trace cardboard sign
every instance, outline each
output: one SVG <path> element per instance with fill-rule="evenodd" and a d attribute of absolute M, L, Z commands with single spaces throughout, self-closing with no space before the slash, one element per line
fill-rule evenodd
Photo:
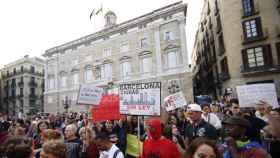
<path fill-rule="evenodd" d="M 143 147 L 143 143 L 140 141 L 139 140 L 137 137 L 137 136 L 131 134 L 127 134 L 127 147 L 126 152 L 127 154 L 135 157 L 139 157 L 141 155 Z"/>
<path fill-rule="evenodd" d="M 101 97 L 103 93 L 103 89 L 98 87 L 96 87 L 92 85 L 81 85 L 79 91 L 77 102 L 77 104 L 81 104 L 94 105 L 99 105 Z"/>
<path fill-rule="evenodd" d="M 274 107 L 278 107 L 279 105 L 277 100 L 277 96 L 276 91 L 275 84 L 271 84 L 269 83 L 267 84 L 257 84 L 238 86 L 236 87 L 237 91 L 238 98 L 240 106 L 241 107 L 255 107 L 257 103 L 259 103 L 260 100 L 264 101 L 268 103 L 272 106 Z"/>
<path fill-rule="evenodd" d="M 161 83 L 159 82 L 150 82 L 148 83 L 138 83 L 124 84 L 120 84 L 119 92 L 120 96 L 120 110 L 121 114 L 140 115 L 147 115 L 151 116 L 154 115 L 158 116 L 160 115 L 161 95 Z"/>
<path fill-rule="evenodd" d="M 187 103 L 184 96 L 182 92 L 179 92 L 175 93 L 166 97 L 164 100 L 164 104 L 166 111 L 171 111 L 184 106 L 188 104 Z"/>
<path fill-rule="evenodd" d="M 116 95 L 103 95 L 101 99 L 100 103 L 98 107 L 93 107 L 92 110 L 92 115 L 93 121 L 97 121 L 114 120 L 118 120 L 121 118 L 119 106 L 119 97 Z"/>

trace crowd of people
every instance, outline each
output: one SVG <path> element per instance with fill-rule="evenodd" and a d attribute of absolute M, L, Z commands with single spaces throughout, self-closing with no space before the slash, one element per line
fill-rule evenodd
<path fill-rule="evenodd" d="M 274 109 L 268 103 L 261 101 L 253 108 L 241 108 L 237 99 L 231 99 L 220 102 L 216 101 L 211 103 L 190 104 L 185 107 L 168 112 L 162 110 L 164 117 L 149 117 L 125 116 L 118 120 L 108 120 L 99 122 L 95 122 L 85 113 L 77 113 L 73 112 L 61 114 L 39 115 L 23 118 L 17 118 L 11 119 L 3 112 L 0 113 L 0 158 L 133 158 L 134 156 L 127 153 L 127 135 L 129 134 L 138 136 L 143 143 L 142 148 L 138 157 L 143 158 L 271 158 L 278 158 L 280 154 L 279 148 L 280 146 L 280 117 L 278 109 Z"/>

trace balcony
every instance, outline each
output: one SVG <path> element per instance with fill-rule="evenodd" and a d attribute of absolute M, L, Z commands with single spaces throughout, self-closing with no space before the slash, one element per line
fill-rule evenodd
<path fill-rule="evenodd" d="M 241 40 L 243 45 L 249 44 L 255 42 L 264 40 L 268 38 L 269 34 L 268 28 L 264 28 L 263 33 L 256 37 L 251 38 L 247 38 L 243 35 L 241 35 Z"/>
<path fill-rule="evenodd" d="M 37 99 L 38 96 L 34 94 L 29 94 L 29 98 L 36 99 Z"/>
<path fill-rule="evenodd" d="M 9 85 L 5 85 L 4 88 L 5 91 L 9 89 L 10 86 Z"/>
<path fill-rule="evenodd" d="M 14 74 L 10 74 L 8 77 L 15 75 L 21 75 L 27 73 L 32 74 L 38 76 L 42 76 L 43 78 L 44 74 L 43 72 L 36 71 L 32 72 L 31 69 L 24 69 L 22 70 L 16 71 L 16 73 Z"/>
<path fill-rule="evenodd" d="M 11 86 L 11 88 L 16 88 L 16 83 L 12 83 Z"/>
<path fill-rule="evenodd" d="M 258 75 L 264 75 L 274 73 L 279 73 L 280 71 L 280 66 L 266 65 L 258 67 L 248 68 L 243 65 L 240 66 L 241 72 L 241 74 L 245 76 Z"/>
<path fill-rule="evenodd" d="M 31 87 L 37 87 L 39 85 L 37 83 L 33 81 L 33 83 L 31 80 L 31 83 L 30 81 L 28 85 Z"/>
<path fill-rule="evenodd" d="M 219 74 L 219 78 L 221 81 L 225 81 L 229 79 L 230 79 L 230 75 L 227 73 L 223 73 L 225 72 Z"/>
<path fill-rule="evenodd" d="M 21 94 L 17 95 L 17 98 L 19 99 L 24 97 L 24 94 Z"/>
<path fill-rule="evenodd" d="M 24 85 L 24 82 L 20 81 L 22 82 L 18 82 L 18 86 L 21 87 L 25 86 Z"/>

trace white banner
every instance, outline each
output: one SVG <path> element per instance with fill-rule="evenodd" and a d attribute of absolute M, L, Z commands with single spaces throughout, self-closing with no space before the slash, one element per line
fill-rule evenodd
<path fill-rule="evenodd" d="M 268 83 L 269 84 L 257 84 L 238 86 L 236 87 L 237 91 L 238 98 L 240 107 L 255 107 L 261 100 L 266 102 L 270 104 L 270 105 L 274 107 L 278 107 L 279 105 L 277 100 L 277 96 L 276 91 L 275 84 L 271 83 L 272 84 Z"/>
<path fill-rule="evenodd" d="M 184 96 L 183 92 L 179 92 L 175 93 L 166 97 L 164 100 L 164 104 L 166 111 L 171 111 L 184 106 L 188 104 L 187 103 Z"/>
<path fill-rule="evenodd" d="M 81 85 L 80 88 L 77 101 L 78 104 L 82 104 L 95 105 L 99 105 L 103 92 L 103 89 L 98 87 L 96 87 L 93 85 L 83 84 L 85 85 Z"/>
<path fill-rule="evenodd" d="M 140 115 L 144 115 L 155 116 L 155 115 L 159 116 L 160 114 L 160 109 L 161 101 L 160 103 L 161 95 L 161 83 L 159 82 L 151 82 L 147 83 L 138 83 L 124 84 L 120 84 L 119 92 L 120 98 L 120 112 L 121 114 Z"/>

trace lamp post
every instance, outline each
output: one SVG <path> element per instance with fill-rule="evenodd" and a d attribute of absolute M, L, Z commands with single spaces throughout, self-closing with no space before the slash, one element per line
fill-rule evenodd
<path fill-rule="evenodd" d="M 67 96 L 65 96 L 65 99 L 63 101 L 64 108 L 66 113 L 68 113 L 69 105 L 71 104 L 71 100 L 67 98 L 69 97 Z"/>

